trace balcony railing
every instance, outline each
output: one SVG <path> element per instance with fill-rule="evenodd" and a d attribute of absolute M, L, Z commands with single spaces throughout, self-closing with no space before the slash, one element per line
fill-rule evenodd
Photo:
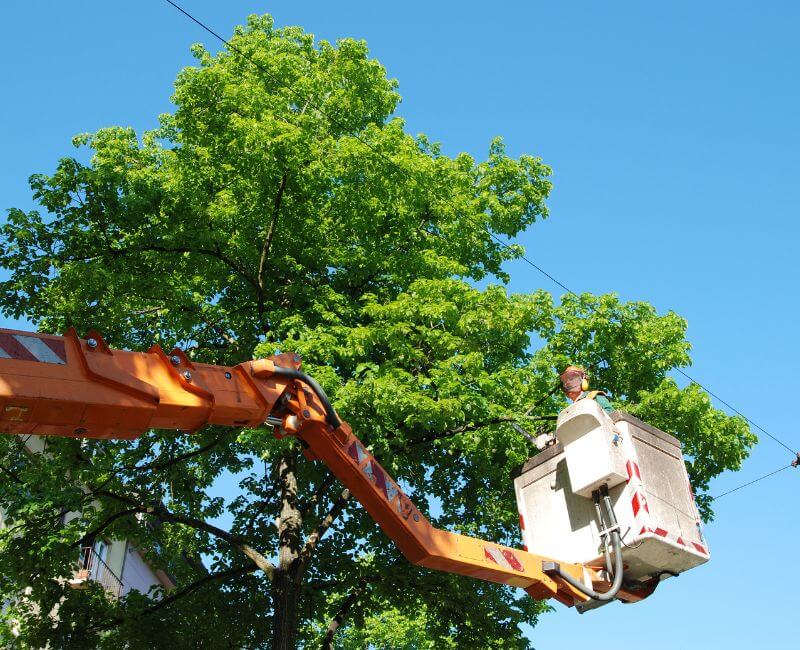
<path fill-rule="evenodd" d="M 123 584 L 121 580 L 96 552 L 93 547 L 82 547 L 79 563 L 79 567 L 74 577 L 70 582 L 70 585 L 75 588 L 85 588 L 88 586 L 87 582 L 91 580 L 96 582 L 103 586 L 107 592 L 117 598 L 121 596 L 123 588 Z"/>

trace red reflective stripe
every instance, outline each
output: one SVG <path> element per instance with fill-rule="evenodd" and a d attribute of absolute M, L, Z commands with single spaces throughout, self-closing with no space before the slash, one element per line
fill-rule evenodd
<path fill-rule="evenodd" d="M 641 482 L 641 475 L 639 467 L 637 463 L 629 459 L 626 463 L 626 468 L 628 476 L 628 480 L 631 480 L 635 475 Z"/>
<path fill-rule="evenodd" d="M 523 513 L 519 513 L 520 528 L 524 531 L 525 529 L 524 518 L 522 514 Z"/>
<path fill-rule="evenodd" d="M 486 559 L 507 569 L 512 569 L 517 571 L 524 572 L 524 566 L 510 549 L 503 549 L 494 547 L 484 546 L 484 555 Z"/>
<path fill-rule="evenodd" d="M 672 535 L 667 531 L 659 527 L 654 530 L 649 529 L 646 526 L 641 529 L 639 535 L 642 536 L 649 533 L 654 533 L 662 537 L 675 540 L 679 544 L 685 547 L 689 548 L 690 546 L 703 555 L 708 555 L 707 549 L 703 546 L 695 542 L 687 542 L 683 540 L 681 536 Z"/>
<path fill-rule="evenodd" d="M 372 469 L 372 473 L 374 478 L 375 485 L 381 490 L 384 496 L 388 498 L 388 492 L 387 494 L 385 475 L 381 468 L 375 460 L 371 460 Z"/>
<path fill-rule="evenodd" d="M 638 492 L 635 492 L 631 500 L 634 518 L 637 515 L 641 507 L 639 496 Z"/>
<path fill-rule="evenodd" d="M 11 335 L 4 333 L 0 333 L 0 345 L 11 358 L 19 360 L 32 361 L 38 361 L 38 359 L 33 355 Z"/>
<path fill-rule="evenodd" d="M 56 340 L 41 338 L 42 342 L 58 357 L 64 362 L 66 363 L 66 356 L 65 345 L 63 340 Z"/>
<path fill-rule="evenodd" d="M 506 560 L 513 569 L 521 572 L 525 570 L 522 564 L 513 553 L 512 551 L 505 549 L 507 550 L 501 550 L 501 553 Z"/>

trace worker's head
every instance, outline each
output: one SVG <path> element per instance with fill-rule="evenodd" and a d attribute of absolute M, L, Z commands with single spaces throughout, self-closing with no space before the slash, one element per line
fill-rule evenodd
<path fill-rule="evenodd" d="M 588 382 L 585 370 L 581 367 L 570 365 L 563 372 L 560 376 L 562 390 L 568 396 L 573 399 L 583 391 L 588 390 Z"/>

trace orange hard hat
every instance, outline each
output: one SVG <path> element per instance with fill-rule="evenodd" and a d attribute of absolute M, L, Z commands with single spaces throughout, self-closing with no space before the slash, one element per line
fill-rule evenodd
<path fill-rule="evenodd" d="M 569 374 L 578 373 L 583 375 L 587 374 L 586 373 L 585 369 L 581 367 L 573 365 L 568 365 L 565 369 L 561 374 L 562 377 Z"/>
<path fill-rule="evenodd" d="M 569 393 L 579 390 L 586 390 L 587 383 L 586 380 L 586 371 L 581 367 L 573 365 L 568 365 L 560 376 L 561 383 L 563 390 Z"/>

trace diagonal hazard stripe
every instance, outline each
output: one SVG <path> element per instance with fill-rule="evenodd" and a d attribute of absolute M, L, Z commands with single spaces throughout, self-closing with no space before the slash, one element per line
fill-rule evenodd
<path fill-rule="evenodd" d="M 43 339 L 34 336 L 14 335 L 14 338 L 23 346 L 39 361 L 47 363 L 60 364 L 64 364 L 65 360 L 58 355 L 51 346 L 46 343 Z"/>
<path fill-rule="evenodd" d="M 523 566 L 512 551 L 505 549 L 501 551 L 503 556 L 514 570 L 522 572 L 525 568 Z"/>
<path fill-rule="evenodd" d="M 372 476 L 376 486 L 381 490 L 384 496 L 388 499 L 388 495 L 386 487 L 386 480 L 385 475 L 381 468 L 376 461 L 372 460 L 369 462 L 372 466 Z"/>
<path fill-rule="evenodd" d="M 64 340 L 42 339 L 40 340 L 55 353 L 54 354 L 60 359 L 62 363 L 66 364 L 67 360 L 65 345 Z"/>
<path fill-rule="evenodd" d="M 33 355 L 12 335 L 5 333 L 0 333 L 0 347 L 8 354 L 9 358 L 28 361 L 38 361 L 38 359 Z"/>
<path fill-rule="evenodd" d="M 525 568 L 513 553 L 513 552 L 507 549 L 502 549 L 488 546 L 484 546 L 484 554 L 485 558 L 497 564 L 503 568 L 522 572 Z"/>
<path fill-rule="evenodd" d="M 0 358 L 40 362 L 63 365 L 66 363 L 66 353 L 63 341 L 46 340 L 36 336 L 32 336 L 0 332 Z"/>

